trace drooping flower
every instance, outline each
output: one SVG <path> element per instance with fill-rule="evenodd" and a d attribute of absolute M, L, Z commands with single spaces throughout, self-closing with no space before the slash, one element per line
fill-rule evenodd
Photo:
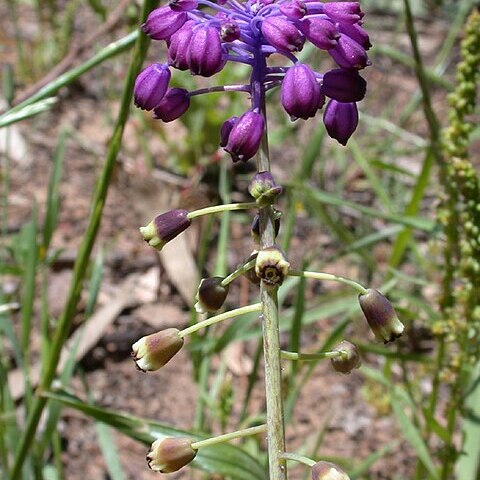
<path fill-rule="evenodd" d="M 172 473 L 177 471 L 189 463 L 195 458 L 197 451 L 192 446 L 192 441 L 187 438 L 160 438 L 153 443 L 149 452 L 147 455 L 147 461 L 150 468 L 155 471 L 162 473 Z"/>
<path fill-rule="evenodd" d="M 155 40 L 166 40 L 180 28 L 187 20 L 187 13 L 183 11 L 177 12 L 173 10 L 170 6 L 165 6 L 153 10 L 149 15 L 146 21 L 142 26 L 143 31 L 151 38 Z"/>
<path fill-rule="evenodd" d="M 164 122 L 170 122 L 178 118 L 189 109 L 190 101 L 187 90 L 180 88 L 174 88 L 167 91 L 167 92 L 154 110 L 153 118 L 162 120 Z"/>
<path fill-rule="evenodd" d="M 134 87 L 134 102 L 137 107 L 148 111 L 154 109 L 161 101 L 168 87 L 171 75 L 167 65 L 157 64 L 152 64 L 141 72 L 137 78 Z"/>
<path fill-rule="evenodd" d="M 345 146 L 358 125 L 358 111 L 355 103 L 343 103 L 332 99 L 328 102 L 324 113 L 323 120 L 329 136 L 337 140 L 341 144 Z"/>
<path fill-rule="evenodd" d="M 140 228 L 140 232 L 147 243 L 151 246 L 158 250 L 163 249 L 164 245 L 177 236 L 189 227 L 192 221 L 188 218 L 188 211 L 181 209 L 175 209 L 156 216 L 147 226 Z"/>
<path fill-rule="evenodd" d="M 325 99 L 321 92 L 320 85 L 313 71 L 308 65 L 303 64 L 299 64 L 289 68 L 282 83 L 281 92 L 281 99 L 282 105 L 285 110 L 290 116 L 293 121 L 298 118 L 307 119 L 315 116 L 317 110 L 323 106 Z"/>

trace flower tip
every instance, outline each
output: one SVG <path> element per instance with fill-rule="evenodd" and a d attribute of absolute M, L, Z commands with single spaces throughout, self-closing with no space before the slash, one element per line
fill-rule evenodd
<path fill-rule="evenodd" d="M 195 458 L 197 451 L 192 446 L 192 441 L 187 438 L 163 438 L 157 440 L 152 444 L 151 448 L 146 457 L 149 468 L 156 472 L 165 473 L 171 473 L 179 470 L 191 462 Z"/>

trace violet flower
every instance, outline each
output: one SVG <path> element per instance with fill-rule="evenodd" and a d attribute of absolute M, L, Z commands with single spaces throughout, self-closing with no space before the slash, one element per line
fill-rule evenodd
<path fill-rule="evenodd" d="M 153 39 L 166 41 L 168 48 L 168 65 L 179 70 L 190 70 L 191 74 L 209 77 L 221 71 L 227 63 L 240 63 L 251 67 L 249 82 L 243 85 L 216 85 L 188 92 L 182 89 L 167 89 L 170 73 L 165 65 L 150 66 L 139 75 L 135 89 L 135 104 L 141 108 L 154 111 L 154 117 L 166 122 L 175 120 L 188 109 L 192 96 L 222 91 L 241 91 L 250 94 L 251 106 L 246 112 L 226 121 L 222 127 L 220 143 L 235 161 L 245 161 L 254 156 L 260 145 L 265 123 L 263 116 L 266 91 L 280 87 L 282 105 L 292 120 L 312 118 L 323 107 L 325 96 L 331 98 L 323 118 L 328 134 L 344 145 L 357 126 L 358 116 L 356 103 L 364 97 L 367 84 L 357 72 L 370 64 L 366 51 L 371 47 L 368 35 L 362 26 L 364 15 L 358 2 L 323 2 L 298 0 L 171 0 L 169 4 L 153 10 L 143 26 L 143 31 Z M 298 61 L 295 55 L 307 41 L 327 52 L 340 67 L 323 74 Z M 269 66 L 267 60 L 275 53 L 283 56 L 286 62 L 285 66 Z"/>

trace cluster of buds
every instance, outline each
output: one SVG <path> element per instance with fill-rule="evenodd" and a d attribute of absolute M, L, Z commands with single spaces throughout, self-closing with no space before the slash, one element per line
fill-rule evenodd
<path fill-rule="evenodd" d="M 137 76 L 134 92 L 135 103 L 139 108 L 153 112 L 154 118 L 167 122 L 177 119 L 188 110 L 191 98 L 196 95 L 222 91 L 242 91 L 250 94 L 252 107 L 241 115 L 227 119 L 221 128 L 219 144 L 231 155 L 233 161 L 246 161 L 253 157 L 259 148 L 265 126 L 262 107 L 266 90 L 281 87 L 281 104 L 292 120 L 313 118 L 326 103 L 323 118 L 328 134 L 344 146 L 358 125 L 357 102 L 362 100 L 366 92 L 366 82 L 358 72 L 369 64 L 367 50 L 371 47 L 368 35 L 362 26 L 363 13 L 358 2 L 336 2 L 324 3 L 313 0 L 248 0 L 244 2 L 229 0 L 170 0 L 169 4 L 153 10 L 142 28 L 151 39 L 165 41 L 168 48 L 168 63 L 150 65 Z M 221 71 L 229 61 L 251 66 L 250 83 L 243 85 L 217 86 L 190 91 L 180 88 L 169 88 L 171 69 L 189 70 L 191 74 L 210 77 Z M 329 54 L 338 67 L 324 73 L 316 71 L 295 56 L 303 47 L 306 41 Z M 280 54 L 290 62 L 285 66 L 268 66 L 267 59 L 273 54 Z"/>

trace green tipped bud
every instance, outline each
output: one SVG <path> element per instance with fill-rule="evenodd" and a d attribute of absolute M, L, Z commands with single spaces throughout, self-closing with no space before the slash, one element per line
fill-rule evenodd
<path fill-rule="evenodd" d="M 224 279 L 223 277 L 209 277 L 201 280 L 196 297 L 197 302 L 195 305 L 195 310 L 199 313 L 215 312 L 221 308 L 225 301 L 229 290 L 229 285 L 224 286 L 221 284 Z"/>
<path fill-rule="evenodd" d="M 315 464 L 312 468 L 312 480 L 350 480 L 349 476 L 339 467 L 333 463 L 324 461 L 320 461 Z"/>
<path fill-rule="evenodd" d="M 263 171 L 256 174 L 249 183 L 248 190 L 251 195 L 256 201 L 257 205 L 261 208 L 266 206 L 271 205 L 275 202 L 276 197 L 282 193 L 283 189 L 281 186 L 277 185 L 272 174 L 267 171 Z"/>
<path fill-rule="evenodd" d="M 366 293 L 359 295 L 359 302 L 362 310 L 372 331 L 377 339 L 386 343 L 391 342 L 402 335 L 404 330 L 404 326 L 398 318 L 394 309 L 388 299 L 378 291 L 373 289 L 368 289 Z"/>
<path fill-rule="evenodd" d="M 251 283 L 255 285 L 259 285 L 261 281 L 259 277 L 258 277 L 256 273 L 255 268 L 252 268 L 243 274 Z M 257 258 L 258 252 L 259 251 L 254 250 L 247 260 L 246 263 L 247 263 Z"/>
<path fill-rule="evenodd" d="M 281 285 L 288 274 L 290 265 L 281 249 L 277 246 L 272 246 L 263 249 L 258 252 L 256 261 L 255 270 L 256 275 L 261 279 L 266 287 L 272 288 Z"/>
<path fill-rule="evenodd" d="M 195 457 L 198 451 L 192 448 L 192 441 L 187 438 L 163 438 L 155 441 L 152 445 L 150 450 L 147 455 L 148 466 L 154 471 L 162 473 L 171 473 L 179 470 L 191 462 Z"/>
<path fill-rule="evenodd" d="M 164 245 L 177 236 L 189 227 L 192 221 L 188 218 L 188 211 L 180 209 L 177 209 L 166 212 L 155 217 L 155 219 L 146 226 L 140 228 L 140 232 L 147 243 L 151 246 L 160 251 L 164 246 Z"/>
<path fill-rule="evenodd" d="M 352 370 L 360 367 L 361 363 L 360 356 L 358 350 L 356 346 L 350 342 L 344 340 L 337 345 L 333 350 L 335 352 L 340 352 L 342 355 L 335 357 L 331 359 L 331 363 L 334 369 L 338 372 L 345 374 L 349 374 Z"/>
<path fill-rule="evenodd" d="M 159 369 L 169 362 L 172 357 L 181 349 L 184 343 L 184 339 L 179 335 L 180 331 L 174 328 L 170 328 L 165 330 L 143 337 L 132 345 L 132 356 L 138 369 L 142 371 L 154 371 Z"/>

